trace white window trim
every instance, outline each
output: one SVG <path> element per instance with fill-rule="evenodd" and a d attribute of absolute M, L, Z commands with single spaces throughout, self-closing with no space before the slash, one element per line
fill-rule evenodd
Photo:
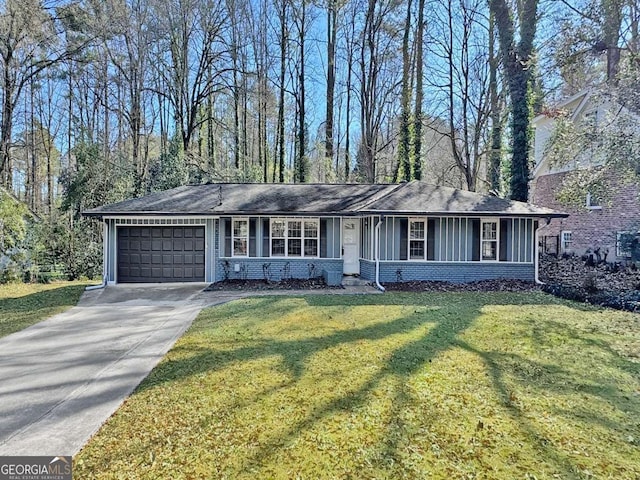
<path fill-rule="evenodd" d="M 572 248 L 566 248 L 567 239 L 566 241 L 565 239 L 565 235 L 569 234 L 569 241 L 568 239 L 569 244 L 573 244 L 572 235 L 572 231 L 566 230 L 562 230 L 560 236 L 561 234 L 560 241 L 560 248 L 562 253 L 572 252 Z"/>
<path fill-rule="evenodd" d="M 231 217 L 231 257 L 236 258 L 245 258 L 249 257 L 249 251 L 250 223 L 249 218 L 243 217 Z M 247 226 L 247 232 L 245 237 L 235 236 L 235 221 L 242 221 L 246 222 Z M 243 237 L 246 241 L 246 255 L 240 255 L 235 253 L 235 239 L 242 239 Z"/>
<path fill-rule="evenodd" d="M 603 206 L 599 205 L 592 205 L 591 202 L 592 196 L 590 192 L 587 192 L 586 197 L 586 207 L 591 210 L 601 210 Z"/>
<path fill-rule="evenodd" d="M 315 217 L 314 218 L 296 217 L 280 217 L 276 218 L 270 218 L 269 225 L 269 247 L 271 258 L 320 258 L 320 219 Z M 294 239 L 301 239 L 301 255 L 296 255 L 290 256 L 288 250 L 289 233 L 288 222 L 291 221 L 299 221 L 302 223 L 301 228 L 301 237 L 291 237 Z M 274 221 L 280 221 L 285 222 L 284 237 L 274 237 L 273 232 L 272 225 Z M 305 240 L 313 240 L 315 239 L 317 243 L 316 251 L 316 255 L 305 255 L 304 246 L 305 248 Z M 284 243 L 285 251 L 284 255 L 273 253 L 273 239 L 283 239 Z M 314 222 L 316 225 L 316 229 L 317 235 L 314 237 L 305 237 L 305 222 Z"/>
<path fill-rule="evenodd" d="M 480 225 L 480 251 L 479 260 L 482 262 L 499 262 L 500 256 L 500 218 L 482 218 Z M 496 242 L 496 252 L 495 259 L 483 259 L 483 244 L 486 242 Z M 496 226 L 496 239 L 485 240 L 483 236 L 484 234 L 484 223 L 494 223 Z"/>
<path fill-rule="evenodd" d="M 427 254 L 427 247 L 426 243 L 428 223 L 426 218 L 420 217 L 409 217 L 407 227 L 407 261 L 415 261 L 426 260 Z M 423 224 L 423 237 L 420 239 L 411 239 L 411 224 L 413 221 L 415 223 L 419 222 Z M 422 241 L 423 247 L 423 256 L 420 258 L 411 258 L 411 242 L 416 242 L 418 241 Z"/>

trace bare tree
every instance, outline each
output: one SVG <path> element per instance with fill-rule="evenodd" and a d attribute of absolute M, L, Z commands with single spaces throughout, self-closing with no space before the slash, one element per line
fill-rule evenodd
<path fill-rule="evenodd" d="M 61 6 L 56 9 L 46 8 L 41 2 L 34 0 L 6 0 L 0 8 L 0 70 L 2 77 L 0 87 L 2 91 L 3 101 L 0 122 L 0 180 L 5 187 L 10 188 L 12 184 L 13 167 L 11 157 L 11 148 L 14 114 L 16 106 L 23 91 L 30 81 L 46 69 L 76 55 L 86 44 L 88 40 L 70 42 L 65 40 L 65 24 L 74 25 L 73 17 L 77 12 L 76 8 Z"/>

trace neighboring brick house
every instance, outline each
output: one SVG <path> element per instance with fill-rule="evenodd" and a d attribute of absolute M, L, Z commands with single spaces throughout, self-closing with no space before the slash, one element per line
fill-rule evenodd
<path fill-rule="evenodd" d="M 640 216 L 639 189 L 637 184 L 625 182 L 613 172 L 607 175 L 606 188 L 610 197 L 605 201 L 600 202 L 587 192 L 584 196 L 584 202 L 581 207 L 569 206 L 561 203 L 558 199 L 558 194 L 566 178 L 574 173 L 577 167 L 572 161 L 562 166 L 552 165 L 544 155 L 547 144 L 553 132 L 555 122 L 552 114 L 537 116 L 533 121 L 535 136 L 535 165 L 530 190 L 530 201 L 537 205 L 564 211 L 570 214 L 568 218 L 559 218 L 552 220 L 550 224 L 540 230 L 539 236 L 543 245 L 543 251 L 550 253 L 570 253 L 581 255 L 589 251 L 597 251 L 609 261 L 623 261 L 628 259 L 630 254 L 621 240 L 627 234 L 637 234 L 640 230 Z M 609 107 L 605 104 L 595 102 L 589 92 L 582 92 L 558 105 L 554 111 L 565 111 L 574 122 L 588 124 L 597 130 L 598 123 L 604 121 Z"/>

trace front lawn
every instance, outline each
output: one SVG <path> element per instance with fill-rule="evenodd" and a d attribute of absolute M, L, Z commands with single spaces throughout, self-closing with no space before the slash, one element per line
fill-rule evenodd
<path fill-rule="evenodd" d="M 88 282 L 71 282 L 61 281 L 48 284 L 36 284 L 14 283 L 0 285 L 0 337 L 22 330 L 51 316 L 64 311 L 76 305 Z"/>
<path fill-rule="evenodd" d="M 371 296 L 260 297 L 204 310 L 183 338 L 75 459 L 74 472 L 77 478 L 216 479 L 373 479 L 474 478 L 493 479 L 635 479 L 640 473 L 640 315 L 593 308 L 531 293 L 498 293 L 388 294 Z"/>

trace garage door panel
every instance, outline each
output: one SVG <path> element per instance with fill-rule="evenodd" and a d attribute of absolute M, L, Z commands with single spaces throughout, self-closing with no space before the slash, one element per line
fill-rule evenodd
<path fill-rule="evenodd" d="M 204 239 L 205 231 L 203 226 L 193 227 L 159 226 L 147 227 L 128 226 L 118 228 L 118 276 L 117 281 L 122 283 L 147 282 L 167 282 L 204 281 L 205 245 Z"/>

